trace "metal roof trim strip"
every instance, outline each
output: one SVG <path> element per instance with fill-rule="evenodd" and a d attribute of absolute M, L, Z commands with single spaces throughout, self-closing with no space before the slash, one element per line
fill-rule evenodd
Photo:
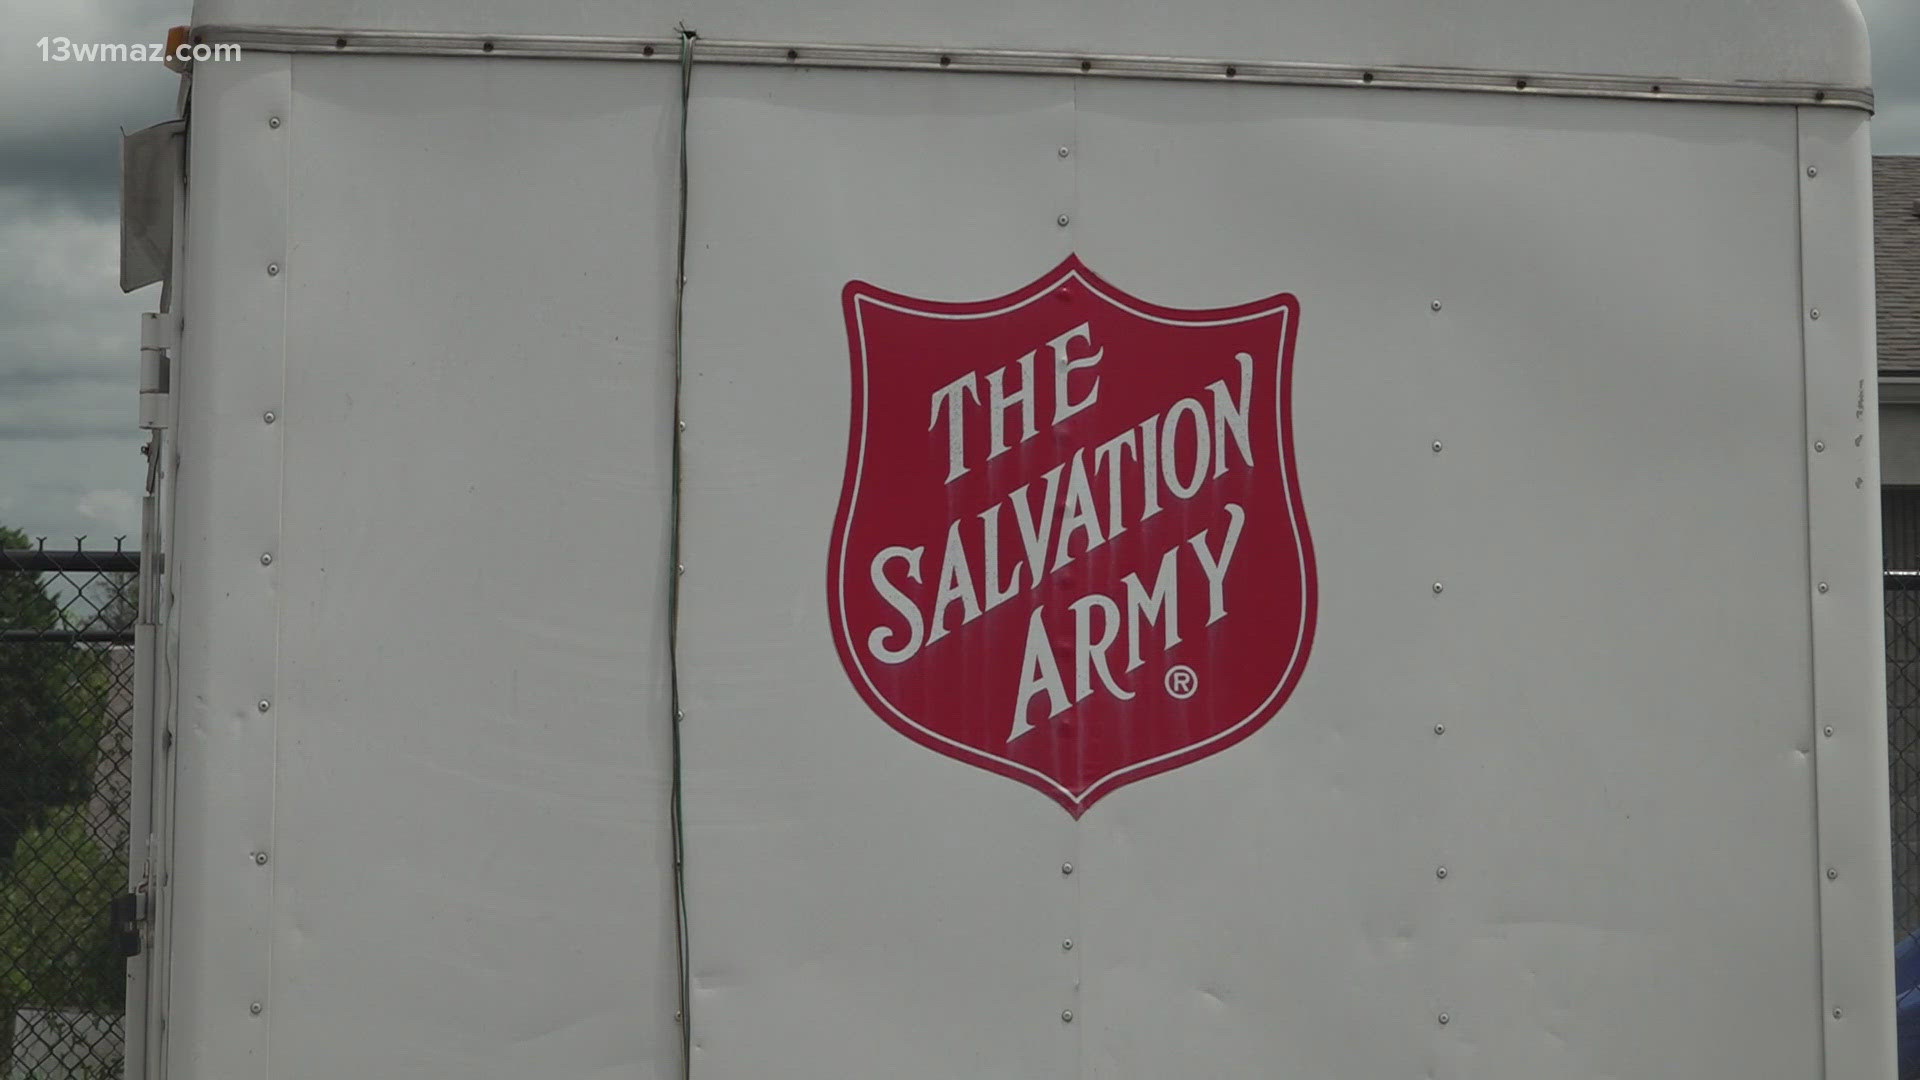
<path fill-rule="evenodd" d="M 698 61 L 715 63 L 1130 78 L 1415 90 L 1439 90 L 1661 101 L 1836 107 L 1873 112 L 1875 97 L 1871 88 L 1804 83 L 1722 82 L 1630 76 L 1390 66 L 1364 66 L 1164 56 L 1003 49 L 700 40 Z M 536 59 L 592 59 L 674 63 L 678 57 L 678 38 L 465 34 L 320 28 L 270 28 L 211 25 L 194 28 L 195 42 L 228 43 L 269 52 L 461 56 Z"/>

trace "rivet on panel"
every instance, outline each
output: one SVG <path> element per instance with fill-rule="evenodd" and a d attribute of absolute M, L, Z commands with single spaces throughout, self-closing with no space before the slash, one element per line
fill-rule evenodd
<path fill-rule="evenodd" d="M 1069 875 L 1073 873 L 1074 869 L 1072 862 L 1063 862 L 1061 866 L 1061 873 L 1064 875 Z"/>
<path fill-rule="evenodd" d="M 251 1014 L 257 1016 L 262 1014 L 264 1006 L 262 1002 L 255 1001 L 250 1004 L 249 1009 Z"/>
<path fill-rule="evenodd" d="M 269 263 L 267 267 L 267 274 L 270 276 L 277 276 L 280 272 L 280 265 L 277 263 Z"/>
<path fill-rule="evenodd" d="M 1825 873 L 1828 880 L 1837 880 L 1838 872 L 1836 868 L 1832 867 L 1828 867 Z"/>
<path fill-rule="evenodd" d="M 1437 595 L 1442 593 L 1444 588 L 1443 583 L 1439 582 L 1435 582 L 1432 586 L 1432 592 Z"/>
<path fill-rule="evenodd" d="M 268 118 L 268 124 L 271 129 L 278 129 L 281 125 L 281 119 L 276 116 Z"/>
<path fill-rule="evenodd" d="M 260 557 L 260 561 L 263 566 L 271 566 L 275 560 L 271 553 L 263 553 Z"/>
<path fill-rule="evenodd" d="M 1814 448 L 1815 452 L 1824 452 L 1825 449 L 1825 445 L 1823 441 L 1815 441 Z"/>
<path fill-rule="evenodd" d="M 1829 591 L 1829 585 L 1825 582 L 1818 582 L 1817 589 L 1819 593 L 1824 594 Z"/>
<path fill-rule="evenodd" d="M 1071 1023 L 1074 1015 L 1071 1010 L 1063 1010 L 1061 1014 L 1061 1021 L 1067 1023 Z"/>
<path fill-rule="evenodd" d="M 1437 1018 L 1437 1022 L 1441 1025 L 1446 1025 L 1450 1023 L 1450 1014 L 1442 1011 Z"/>
<path fill-rule="evenodd" d="M 683 575 L 686 571 L 684 564 L 677 564 L 676 569 L 676 573 Z"/>
<path fill-rule="evenodd" d="M 271 707 L 271 702 L 267 699 L 261 699 L 257 704 L 257 708 L 259 712 L 264 713 L 269 711 Z"/>
<path fill-rule="evenodd" d="M 1058 226 L 1064 227 L 1070 224 L 1070 216 L 1064 213 L 1059 215 L 1056 220 Z"/>
<path fill-rule="evenodd" d="M 1832 1012 L 1833 1019 L 1838 1020 L 1842 1019 L 1843 1014 L 1841 1009 L 1835 1008 Z"/>
<path fill-rule="evenodd" d="M 268 862 L 269 858 L 268 854 L 263 851 L 253 853 L 253 861 L 258 865 L 264 865 Z"/>
<path fill-rule="evenodd" d="M 1443 445 L 1441 441 L 1435 440 L 1432 444 L 1432 452 L 1436 454 L 1441 453 L 1443 449 Z"/>
<path fill-rule="evenodd" d="M 1071 951 L 1074 947 L 1074 943 L 1070 938 L 1062 941 L 1062 949 L 1065 951 Z"/>
<path fill-rule="evenodd" d="M 1441 866 L 1436 869 L 1436 877 L 1443 880 L 1447 878 L 1449 871 L 1445 866 Z"/>
<path fill-rule="evenodd" d="M 1815 165 L 1809 165 L 1807 168 L 1806 173 L 1809 178 L 1816 178 L 1819 174 L 1819 168 Z"/>
<path fill-rule="evenodd" d="M 1430 302 L 1430 309 L 1435 312 L 1441 311 L 1443 306 L 1441 300 L 1435 299 Z"/>
<path fill-rule="evenodd" d="M 1063 159 L 1069 157 L 1071 152 L 1069 147 L 1063 146 L 1058 149 L 1058 156 Z"/>
<path fill-rule="evenodd" d="M 1436 736 L 1444 735 L 1446 730 L 1445 725 L 1441 723 L 1436 723 L 1433 728 L 1433 731 Z"/>
<path fill-rule="evenodd" d="M 1834 736 L 1834 729 L 1831 725 L 1823 726 L 1823 736 L 1830 738 Z"/>
<path fill-rule="evenodd" d="M 273 424 L 278 417 L 274 411 L 269 410 L 263 413 L 262 419 L 265 424 Z"/>
<path fill-rule="evenodd" d="M 682 420 L 677 422 L 677 429 L 682 432 L 687 431 L 687 426 L 686 421 Z"/>
<path fill-rule="evenodd" d="M 1810 319 L 1817 320 L 1822 316 L 1819 308 L 1811 308 L 1809 314 Z"/>

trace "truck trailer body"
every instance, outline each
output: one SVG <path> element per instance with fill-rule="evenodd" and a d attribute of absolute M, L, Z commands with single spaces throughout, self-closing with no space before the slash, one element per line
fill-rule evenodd
<path fill-rule="evenodd" d="M 925 3 L 199 0 L 188 40 L 240 47 L 184 77 L 180 120 L 129 140 L 127 283 L 167 282 L 144 339 L 143 424 L 151 430 L 135 865 L 144 947 L 131 969 L 128 1076 L 160 1078 L 1419 1078 L 1890 1078 L 1894 1065 L 1865 32 L 1854 0 Z"/>

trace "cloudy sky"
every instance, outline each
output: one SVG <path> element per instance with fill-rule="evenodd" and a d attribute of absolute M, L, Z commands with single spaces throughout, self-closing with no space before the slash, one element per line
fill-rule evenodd
<path fill-rule="evenodd" d="M 155 64 L 41 62 L 36 42 L 44 35 L 96 42 L 159 42 L 168 26 L 186 21 L 191 0 L 0 0 L 9 43 L 0 59 L 0 522 L 63 544 L 82 533 L 108 542 L 117 534 L 137 538 L 143 467 L 136 428 L 137 315 L 157 305 L 157 286 L 123 297 L 117 290 L 117 133 L 167 119 L 173 112 L 177 79 Z M 1920 154 L 1920 0 L 1862 0 L 1872 27 L 1880 111 L 1873 128 L 1876 152 Z"/>

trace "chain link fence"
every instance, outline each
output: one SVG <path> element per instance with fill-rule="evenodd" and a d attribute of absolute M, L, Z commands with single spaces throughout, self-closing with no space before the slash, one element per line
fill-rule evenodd
<path fill-rule="evenodd" d="M 124 954 L 109 916 L 110 904 L 126 887 L 132 790 L 133 628 L 137 615 L 138 554 L 120 549 L 88 551 L 79 537 L 73 550 L 50 551 L 18 534 L 0 530 L 0 1078 L 7 1080 L 100 1080 L 122 1076 L 126 982 Z"/>

